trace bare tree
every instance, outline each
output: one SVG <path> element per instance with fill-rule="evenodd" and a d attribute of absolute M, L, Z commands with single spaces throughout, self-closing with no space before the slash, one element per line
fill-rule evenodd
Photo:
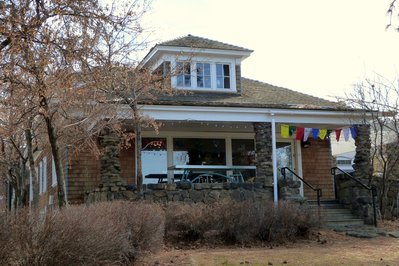
<path fill-rule="evenodd" d="M 3 86 L 15 86 L 21 94 L 30 96 L 30 105 L 43 121 L 55 164 L 58 187 L 58 203 L 60 207 L 66 205 L 65 182 L 60 153 L 62 143 L 69 136 L 73 138 L 77 136 L 77 132 L 82 136 L 81 140 L 87 143 L 91 141 L 90 135 L 98 133 L 101 124 L 109 123 L 111 115 L 103 112 L 107 109 L 102 105 L 108 98 L 104 91 L 96 90 L 99 86 L 93 82 L 100 79 L 92 77 L 96 75 L 102 76 L 105 70 L 104 63 L 111 61 L 103 57 L 110 53 L 106 50 L 111 47 L 117 60 L 122 61 L 126 59 L 120 55 L 126 55 L 125 51 L 132 51 L 142 44 L 136 37 L 142 32 L 139 23 L 141 17 L 148 7 L 146 1 L 118 1 L 118 6 L 114 2 L 109 5 L 103 5 L 99 0 L 84 0 L 80 1 L 64 0 L 45 1 L 41 0 L 14 0 L 0 3 L 0 75 Z M 105 29 L 113 37 L 112 42 L 107 42 L 102 33 Z"/>
<path fill-rule="evenodd" d="M 397 165 L 399 158 L 398 154 L 399 146 L 399 118 L 398 114 L 399 110 L 399 87 L 397 82 L 391 82 L 379 76 L 373 80 L 366 80 L 362 83 L 357 84 L 353 92 L 346 101 L 355 107 L 364 110 L 368 115 L 372 115 L 370 124 L 372 133 L 371 137 L 372 145 L 372 164 L 376 180 L 379 184 L 379 202 L 382 215 L 386 212 L 387 202 L 391 181 L 399 179 L 399 169 Z"/>

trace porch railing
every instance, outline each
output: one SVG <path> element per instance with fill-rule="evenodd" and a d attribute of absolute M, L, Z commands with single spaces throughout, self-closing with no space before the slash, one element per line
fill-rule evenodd
<path fill-rule="evenodd" d="M 377 189 L 375 186 L 371 186 L 371 187 L 364 184 L 358 179 L 354 177 L 350 174 L 343 170 L 338 167 L 335 167 L 331 168 L 331 174 L 333 175 L 334 179 L 334 183 L 335 195 L 336 199 L 338 198 L 337 194 L 336 179 L 337 171 L 339 171 L 340 172 L 337 174 L 342 174 L 347 177 L 354 181 L 362 187 L 367 190 L 370 191 L 372 199 L 373 213 L 373 218 L 374 226 L 377 227 L 377 215 L 376 210 L 375 197 L 377 194 Z"/>
<path fill-rule="evenodd" d="M 300 180 L 311 189 L 317 193 L 317 203 L 319 207 L 320 205 L 320 199 L 322 195 L 322 191 L 320 188 L 316 188 L 310 184 L 301 177 L 288 167 L 284 167 L 280 169 L 281 173 L 285 180 L 286 178 L 287 180 L 286 171 L 287 171 L 294 175 L 296 177 Z"/>

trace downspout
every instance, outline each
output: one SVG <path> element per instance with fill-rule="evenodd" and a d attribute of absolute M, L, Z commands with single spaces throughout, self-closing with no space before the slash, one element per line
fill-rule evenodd
<path fill-rule="evenodd" d="M 271 119 L 272 125 L 272 154 L 273 174 L 273 184 L 274 198 L 274 202 L 276 206 L 278 203 L 278 188 L 277 169 L 277 156 L 276 149 L 277 151 L 276 144 L 276 131 L 275 118 L 274 113 L 271 113 L 272 121 Z"/>

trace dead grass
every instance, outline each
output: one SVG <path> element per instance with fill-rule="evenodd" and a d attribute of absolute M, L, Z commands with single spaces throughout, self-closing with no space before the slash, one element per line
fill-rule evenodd
<path fill-rule="evenodd" d="M 268 246 L 260 248 L 226 248 L 189 250 L 166 250 L 160 253 L 155 257 L 140 262 L 140 265 L 153 265 L 157 263 L 161 265 L 255 265 L 330 265 L 399 265 L 399 239 L 388 237 L 380 237 L 373 239 L 361 239 L 350 237 L 328 230 L 321 230 L 313 233 L 311 239 L 272 247 Z"/>

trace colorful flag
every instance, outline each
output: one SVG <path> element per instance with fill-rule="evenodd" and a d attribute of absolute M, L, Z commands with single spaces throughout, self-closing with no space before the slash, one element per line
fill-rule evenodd
<path fill-rule="evenodd" d="M 350 139 L 349 138 L 350 128 L 344 128 L 343 131 L 344 138 L 346 142 Z"/>
<path fill-rule="evenodd" d="M 319 133 L 319 129 L 317 128 L 313 128 L 312 132 L 313 131 L 312 135 L 313 133 L 313 139 L 315 139 L 315 141 L 318 137 Z"/>
<path fill-rule="evenodd" d="M 336 139 L 338 143 L 339 141 L 342 129 L 340 127 L 339 129 L 335 129 Z"/>
<path fill-rule="evenodd" d="M 327 129 L 320 129 L 319 134 L 320 139 L 324 140 L 326 137 L 327 133 Z"/>
<path fill-rule="evenodd" d="M 296 126 L 289 126 L 289 136 L 292 136 L 294 131 L 296 131 Z"/>
<path fill-rule="evenodd" d="M 352 126 L 350 129 L 353 140 L 354 139 L 358 138 L 357 137 L 357 130 L 356 126 Z"/>
<path fill-rule="evenodd" d="M 302 140 L 302 139 L 304 135 L 304 128 L 302 127 L 296 127 L 296 140 Z"/>
<path fill-rule="evenodd" d="M 282 138 L 289 138 L 289 125 L 283 124 L 281 126 L 281 134 Z"/>
<path fill-rule="evenodd" d="M 304 131 L 304 135 L 303 140 L 306 141 L 307 141 L 307 140 L 309 136 L 312 131 L 312 128 L 305 128 Z"/>

